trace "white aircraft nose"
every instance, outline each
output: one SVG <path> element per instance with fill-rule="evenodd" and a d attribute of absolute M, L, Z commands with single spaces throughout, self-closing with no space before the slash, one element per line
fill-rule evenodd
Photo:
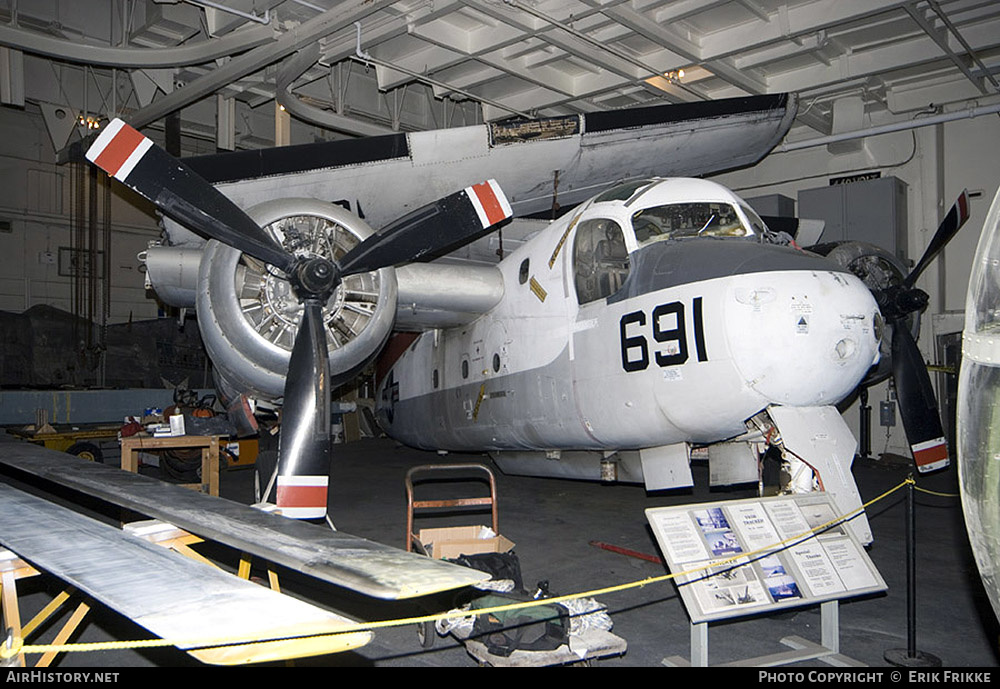
<path fill-rule="evenodd" d="M 769 403 L 799 406 L 818 406 L 836 403 L 848 395 L 878 360 L 882 320 L 873 297 L 864 284 L 853 275 L 830 271 L 776 271 L 734 277 L 726 307 L 727 338 L 734 362 L 746 385 L 765 398 Z"/>
<path fill-rule="evenodd" d="M 845 361 L 851 358 L 856 354 L 857 348 L 857 342 L 852 338 L 843 338 L 836 343 L 835 350 L 838 358 Z"/>

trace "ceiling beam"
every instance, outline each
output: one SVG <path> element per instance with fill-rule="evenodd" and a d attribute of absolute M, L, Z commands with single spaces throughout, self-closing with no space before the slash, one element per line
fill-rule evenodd
<path fill-rule="evenodd" d="M 214 93 L 232 82 L 255 72 L 321 39 L 393 4 L 392 0 L 350 0 L 322 13 L 285 33 L 273 43 L 259 47 L 233 59 L 202 77 L 135 112 L 131 122 L 133 127 L 140 128 L 171 113 Z"/>
<path fill-rule="evenodd" d="M 930 38 L 936 43 L 946 57 L 953 63 L 982 94 L 986 95 L 988 92 L 983 83 L 982 79 L 974 76 L 968 66 L 949 46 L 947 38 L 942 31 L 933 26 L 926 16 L 920 12 L 910 3 L 903 7 L 913 20 L 924 32 Z"/>
<path fill-rule="evenodd" d="M 676 63 L 675 68 L 697 65 L 728 83 L 751 95 L 761 95 L 773 92 L 764 74 L 755 70 L 737 67 L 731 56 L 722 56 L 712 59 L 704 59 L 704 52 L 701 46 L 678 33 L 662 22 L 653 20 L 625 5 L 604 10 L 609 17 L 680 56 L 681 60 Z M 822 133 L 828 133 L 832 126 L 828 118 L 816 113 L 804 113 L 798 120 Z"/>
<path fill-rule="evenodd" d="M 830 92 L 831 88 L 841 83 L 854 83 L 858 80 L 870 77 L 890 78 L 893 72 L 908 70 L 917 75 L 935 62 L 947 62 L 934 41 L 922 32 L 916 32 L 913 39 L 905 41 L 888 42 L 880 47 L 847 53 L 835 59 L 833 69 L 818 65 L 772 75 L 769 82 L 778 89 L 798 92 L 805 94 L 817 91 Z M 992 50 L 1000 47 L 1000 15 L 966 29 L 965 34 L 974 50 Z"/>
<path fill-rule="evenodd" d="M 927 0 L 928 3 L 955 38 L 959 41 L 969 57 L 983 73 L 985 77 L 993 86 L 998 91 L 1000 91 L 1000 84 L 983 62 L 978 55 L 955 25 L 943 10 L 937 0 Z"/>
<path fill-rule="evenodd" d="M 887 12 L 900 11 L 910 0 L 816 0 L 800 5 L 782 5 L 775 19 L 769 22 L 754 21 L 741 24 L 699 37 L 700 61 L 710 61 L 722 57 L 748 53 L 763 47 L 801 37 L 822 30 L 862 21 Z"/>
<path fill-rule="evenodd" d="M 676 102 L 705 99 L 704 95 L 675 83 L 676 90 L 668 91 L 658 88 L 648 79 L 664 75 L 668 69 L 650 65 L 605 41 L 600 40 L 557 19 L 515 0 L 500 6 L 480 0 L 464 0 L 466 4 L 474 7 L 481 12 L 518 28 L 525 34 L 525 38 L 535 38 L 565 53 L 595 67 L 595 72 L 616 75 L 619 87 L 633 85 L 646 90 L 658 97 Z M 557 102 L 545 102 L 537 104 L 537 109 L 550 107 Z"/>

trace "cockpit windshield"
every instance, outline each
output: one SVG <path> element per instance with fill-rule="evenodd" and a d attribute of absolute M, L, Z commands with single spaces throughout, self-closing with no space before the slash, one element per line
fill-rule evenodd
<path fill-rule="evenodd" d="M 767 226 L 757 213 L 753 209 L 746 205 L 741 204 L 740 207 L 746 217 L 749 221 L 751 226 L 752 234 L 762 235 L 766 235 L 771 233 Z"/>
<path fill-rule="evenodd" d="M 749 227 L 733 205 L 723 202 L 686 202 L 646 208 L 634 213 L 631 219 L 637 242 L 640 247 L 656 241 L 689 237 L 745 237 L 766 232 L 763 223 L 755 213 L 744 208 L 744 212 L 752 224 L 759 223 L 759 228 Z"/>

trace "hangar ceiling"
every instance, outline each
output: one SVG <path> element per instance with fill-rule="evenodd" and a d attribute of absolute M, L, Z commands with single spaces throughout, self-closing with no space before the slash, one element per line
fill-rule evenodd
<path fill-rule="evenodd" d="M 99 122 L 118 114 L 143 127 L 180 110 L 183 131 L 222 148 L 270 146 L 281 136 L 253 123 L 248 113 L 276 102 L 299 121 L 314 125 L 327 138 L 453 126 L 513 116 L 546 116 L 745 95 L 796 92 L 800 95 L 799 123 L 813 136 L 965 108 L 990 100 L 1000 92 L 1000 2 L 989 0 L 382 0 L 0 0 L 0 83 L 3 103 L 41 108 L 51 131 L 69 111 L 74 124 L 88 117 Z M 65 125 L 67 141 L 81 134 L 79 125 Z M 61 130 L 52 139 L 60 149 Z"/>

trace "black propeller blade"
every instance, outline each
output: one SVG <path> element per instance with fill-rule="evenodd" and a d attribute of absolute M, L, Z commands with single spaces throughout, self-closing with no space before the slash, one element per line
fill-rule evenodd
<path fill-rule="evenodd" d="M 323 261 L 302 264 L 296 274 L 299 281 L 297 291 L 304 304 L 304 312 L 294 344 L 286 379 L 279 450 L 276 502 L 285 515 L 300 518 L 322 518 L 326 513 L 330 452 L 330 375 L 322 307 L 343 276 L 371 271 L 430 255 L 437 255 L 479 237 L 511 217 L 510 207 L 496 183 L 491 180 L 445 197 L 411 213 L 370 237 L 332 264 Z M 329 291 L 309 287 L 313 282 L 320 287 L 329 276 L 335 282 Z M 332 270 L 332 277 L 318 272 L 325 268 Z M 313 298 L 303 298 L 303 293 L 315 293 Z"/>
<path fill-rule="evenodd" d="M 923 473 L 946 467 L 949 463 L 948 450 L 932 385 L 924 360 L 905 322 L 907 315 L 925 309 L 929 295 L 914 286 L 917 278 L 955 235 L 969 217 L 969 201 L 967 191 L 963 191 L 942 222 L 917 265 L 901 283 L 876 294 L 876 299 L 883 315 L 892 327 L 891 351 L 893 375 L 903 427 L 918 470 Z"/>
<path fill-rule="evenodd" d="M 491 180 L 467 188 L 416 210 L 398 219 L 351 250 L 339 260 L 342 275 L 368 272 L 379 268 L 404 262 L 430 260 L 472 241 L 504 222 L 511 216 L 511 209 L 498 185 Z"/>
<path fill-rule="evenodd" d="M 330 461 L 330 412 L 331 394 L 327 339 L 323 321 L 322 302 L 307 298 L 293 347 L 285 384 L 279 452 L 276 502 L 284 515 L 296 518 L 322 518 L 326 515 L 328 480 Z"/>
<path fill-rule="evenodd" d="M 290 272 L 294 258 L 273 240 L 248 216 L 230 200 L 186 166 L 120 119 L 113 119 L 86 152 L 87 159 L 153 203 L 162 211 L 185 226 L 232 246 L 285 272 Z"/>
<path fill-rule="evenodd" d="M 906 287 L 912 287 L 920 275 L 927 266 L 954 236 L 969 218 L 969 198 L 967 190 L 964 189 L 940 225 L 920 260 L 907 277 L 904 283 Z"/>
<path fill-rule="evenodd" d="M 925 363 L 913 337 L 907 328 L 902 325 L 894 329 L 892 343 L 892 358 L 893 376 L 902 424 L 918 471 L 924 473 L 946 467 L 949 463 L 948 450 L 933 388 Z"/>
<path fill-rule="evenodd" d="M 323 307 L 339 285 L 342 276 L 363 273 L 409 261 L 433 258 L 487 233 L 512 217 L 511 207 L 497 184 L 491 180 L 459 191 L 408 214 L 356 246 L 336 262 L 321 256 L 297 256 L 287 251 L 229 199 L 195 173 L 124 122 L 116 119 L 101 133 L 85 157 L 152 202 L 164 213 L 193 229 L 284 271 L 304 308 L 289 362 L 284 392 L 283 421 L 278 455 L 277 502 L 284 515 L 297 518 L 322 518 L 326 515 L 330 452 L 330 370 Z"/>

